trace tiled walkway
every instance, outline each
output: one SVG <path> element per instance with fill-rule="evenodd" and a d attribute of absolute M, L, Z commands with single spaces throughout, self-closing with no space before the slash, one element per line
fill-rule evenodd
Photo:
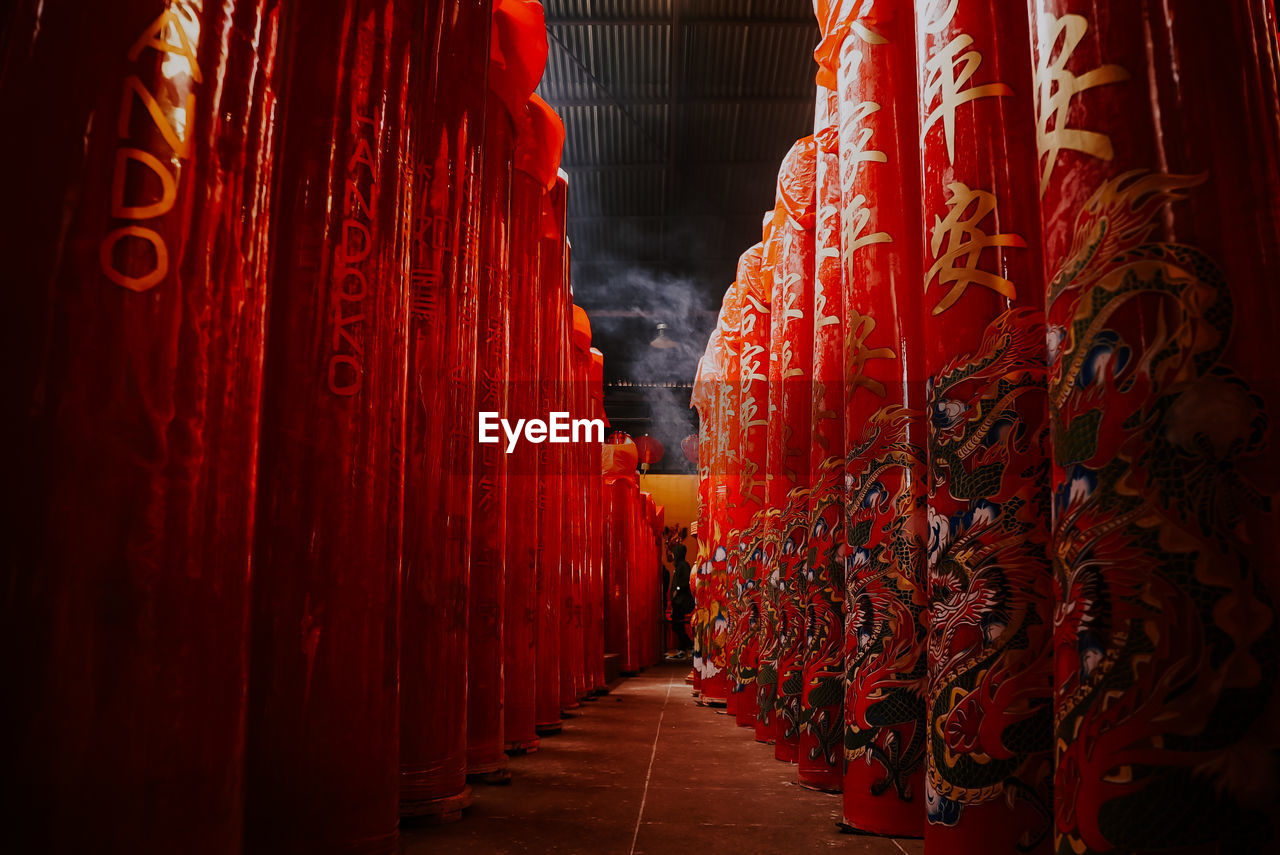
<path fill-rule="evenodd" d="M 772 748 L 758 743 L 719 712 L 696 706 L 683 679 L 689 666 L 662 665 L 621 683 L 611 694 L 587 704 L 565 723 L 563 734 L 543 739 L 539 752 L 512 760 L 513 783 L 498 787 L 476 786 L 475 803 L 460 822 L 437 827 L 403 829 L 401 850 L 408 855 L 447 853 L 578 853 L 585 855 L 671 855 L 690 852 L 699 855 L 767 855 L 831 850 L 854 855 L 916 855 L 923 852 L 922 842 L 841 834 L 837 827 L 840 797 L 806 790 L 794 782 L 794 767 L 773 760 Z"/>

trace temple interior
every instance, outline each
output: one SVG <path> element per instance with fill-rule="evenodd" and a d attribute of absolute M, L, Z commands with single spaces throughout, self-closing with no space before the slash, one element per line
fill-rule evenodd
<path fill-rule="evenodd" d="M 1280 364 L 1267 349 L 1280 329 L 1280 58 L 1275 0 L 15 0 L 0 11 L 0 126 L 10 213 L 1 232 L 18 398 L 5 419 L 12 493 L 0 586 L 2 850 L 27 855 L 426 855 L 430 853 L 997 855 L 1277 855 L 1280 842 Z"/>

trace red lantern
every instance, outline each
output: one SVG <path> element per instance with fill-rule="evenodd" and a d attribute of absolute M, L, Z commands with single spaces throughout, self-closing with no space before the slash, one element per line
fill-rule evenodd
<path fill-rule="evenodd" d="M 663 459 L 665 449 L 660 441 L 646 434 L 635 439 L 635 444 L 637 448 L 639 462 L 644 472 L 651 466 Z"/>
<path fill-rule="evenodd" d="M 696 466 L 699 461 L 699 443 L 697 434 L 690 434 L 683 439 L 680 444 L 681 450 L 687 461 L 688 461 Z"/>

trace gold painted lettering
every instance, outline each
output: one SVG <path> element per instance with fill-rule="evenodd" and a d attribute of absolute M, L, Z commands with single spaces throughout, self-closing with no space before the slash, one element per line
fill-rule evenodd
<path fill-rule="evenodd" d="M 958 301 L 970 284 L 980 284 L 1011 300 L 1016 299 L 1016 289 L 1011 281 L 977 267 L 983 249 L 999 247 L 1026 248 L 1025 240 L 1016 234 L 987 235 L 979 226 L 996 208 L 996 197 L 989 192 L 971 189 L 959 181 L 948 185 L 951 196 L 947 203 L 949 209 L 946 218 L 935 217 L 935 224 L 931 232 L 930 247 L 935 260 L 925 277 L 925 292 L 936 277 L 940 285 L 953 285 L 931 314 L 940 314 Z"/>
<path fill-rule="evenodd" d="M 1088 20 L 1078 15 L 1067 15 L 1060 18 L 1044 13 L 1039 18 L 1039 46 L 1035 92 L 1038 153 L 1043 162 L 1040 187 L 1041 196 L 1047 190 L 1055 164 L 1062 149 L 1074 150 L 1105 161 L 1110 161 L 1114 155 L 1111 138 L 1105 134 L 1068 127 L 1068 117 L 1073 98 L 1091 88 L 1122 82 L 1130 78 L 1128 72 L 1118 65 L 1104 65 L 1078 76 L 1065 68 L 1088 31 Z"/>

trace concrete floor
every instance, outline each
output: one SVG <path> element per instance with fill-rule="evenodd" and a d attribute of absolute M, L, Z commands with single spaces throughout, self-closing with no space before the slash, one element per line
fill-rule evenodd
<path fill-rule="evenodd" d="M 701 855 L 770 855 L 828 849 L 852 855 L 920 855 L 923 842 L 843 834 L 837 828 L 841 797 L 807 790 L 794 783 L 794 767 L 774 760 L 771 746 L 760 745 L 722 714 L 695 705 L 684 679 L 689 665 L 660 665 L 622 683 L 609 695 L 584 705 L 573 718 L 566 718 L 563 734 L 543 739 L 539 752 L 511 759 L 512 782 L 508 787 L 476 785 L 475 802 L 461 821 L 442 826 L 401 829 L 404 855 L 463 853 L 582 853 L 592 855 L 664 855 L 675 852 L 695 852 Z"/>

